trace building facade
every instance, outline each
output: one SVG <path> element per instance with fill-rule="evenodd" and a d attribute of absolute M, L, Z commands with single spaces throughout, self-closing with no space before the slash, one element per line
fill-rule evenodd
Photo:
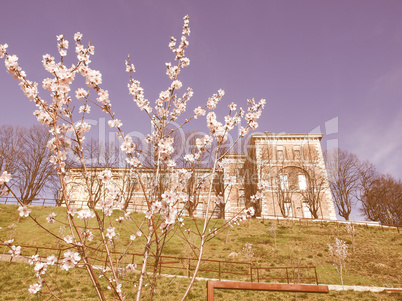
<path fill-rule="evenodd" d="M 226 175 L 236 175 L 236 184 L 227 197 L 230 203 L 227 207 L 235 213 L 242 206 L 254 206 L 257 216 L 265 217 L 276 216 L 283 217 L 323 219 L 336 220 L 336 215 L 326 170 L 320 142 L 323 134 L 275 134 L 265 133 L 251 136 L 249 147 L 247 155 L 229 155 L 227 159 L 228 163 L 225 171 Z M 253 198 L 256 194 L 259 198 Z"/>
<path fill-rule="evenodd" d="M 167 192 L 179 195 L 175 204 L 178 212 L 199 217 L 205 216 L 207 211 L 216 217 L 231 218 L 244 208 L 254 207 L 257 217 L 311 218 L 318 219 L 336 220 L 336 215 L 328 180 L 320 142 L 323 134 L 272 134 L 268 133 L 252 135 L 248 147 L 248 152 L 244 154 L 227 154 L 224 159 L 223 170 L 213 175 L 211 169 L 201 168 L 183 169 L 172 172 L 161 173 L 156 184 L 154 169 L 140 168 L 133 172 L 123 168 L 111 168 L 111 181 L 119 191 L 120 202 L 119 206 L 131 211 L 146 211 L 148 206 L 143 193 L 153 187 L 153 198 L 147 201 L 152 203 L 163 200 L 163 194 Z M 85 184 L 81 169 L 70 169 L 70 181 L 68 185 L 68 192 L 70 200 L 80 207 L 88 205 L 88 184 Z M 91 194 L 96 196 L 97 201 L 108 196 L 102 189 L 102 185 L 98 175 L 104 170 L 100 168 L 92 168 L 90 180 Z M 185 177 L 186 185 L 178 185 L 181 176 Z M 208 198 L 212 184 L 211 200 Z M 176 191 L 179 186 L 181 191 Z"/>

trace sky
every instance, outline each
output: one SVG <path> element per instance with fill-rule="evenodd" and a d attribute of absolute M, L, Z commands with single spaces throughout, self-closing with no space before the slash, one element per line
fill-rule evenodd
<path fill-rule="evenodd" d="M 192 63 L 181 74 L 184 86 L 193 88 L 194 94 L 190 110 L 202 104 L 221 87 L 226 93 L 218 110 L 218 117 L 222 119 L 232 101 L 245 108 L 247 98 L 267 98 L 267 104 L 260 122 L 259 132 L 290 133 L 322 132 L 324 136 L 322 144 L 323 148 L 336 145 L 374 163 L 380 172 L 392 174 L 395 178 L 402 178 L 401 150 L 402 146 L 402 0 L 297 0 L 259 1 L 217 0 L 213 1 L 177 0 L 170 1 L 104 0 L 67 1 L 49 0 L 16 0 L 3 2 L 0 22 L 0 44 L 8 43 L 8 53 L 18 55 L 20 65 L 31 80 L 41 83 L 47 75 L 42 66 L 42 55 L 49 53 L 57 58 L 56 35 L 63 34 L 72 46 L 74 33 L 80 31 L 84 36 L 82 40 L 95 46 L 95 54 L 92 58 L 92 68 L 100 70 L 103 75 L 103 88 L 109 90 L 113 109 L 122 121 L 127 132 L 150 133 L 150 124 L 144 113 L 137 108 L 127 91 L 128 75 L 125 71 L 124 61 L 129 53 L 137 71 L 135 76 L 145 89 L 145 95 L 151 102 L 171 84 L 165 73 L 165 62 L 171 62 L 174 58 L 168 46 L 170 36 L 180 38 L 184 15 L 189 15 L 191 33 L 187 55 Z M 0 124 L 29 126 L 38 123 L 32 113 L 35 108 L 25 97 L 14 79 L 7 73 L 2 62 L 0 68 Z M 111 130 L 104 128 L 105 115 L 94 113 L 91 121 L 98 136 L 108 139 Z M 198 121 L 193 127 L 206 130 L 204 122 Z M 70 45 L 70 58 L 65 61 L 73 64 L 74 53 Z M 45 99 L 50 97 L 43 89 L 39 95 Z"/>

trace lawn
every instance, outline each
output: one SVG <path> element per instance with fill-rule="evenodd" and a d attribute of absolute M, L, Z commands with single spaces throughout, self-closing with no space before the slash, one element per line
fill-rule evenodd
<path fill-rule="evenodd" d="M 393 287 L 401 287 L 402 279 L 402 245 L 401 234 L 394 228 L 355 226 L 356 230 L 353 253 L 353 241 L 344 224 L 321 222 L 295 222 L 287 220 L 274 221 L 253 219 L 221 233 L 207 244 L 204 258 L 224 261 L 252 262 L 253 266 L 273 267 L 282 266 L 294 267 L 301 266 L 316 266 L 319 283 L 330 284 L 340 284 L 340 278 L 333 265 L 328 250 L 328 243 L 333 243 L 336 237 L 346 241 L 349 253 L 346 262 L 346 270 L 344 280 L 344 285 L 359 285 Z M 9 205 L 0 205 L 0 241 L 15 238 L 14 245 L 46 246 L 55 248 L 68 246 L 59 242 L 28 218 L 19 218 L 17 206 Z M 37 300 L 28 294 L 27 287 L 37 281 L 31 265 L 19 263 L 0 262 L 0 300 Z M 67 272 L 52 266 L 48 271 L 60 288 L 52 287 L 61 294 L 64 300 L 75 300 L 79 298 L 87 300 L 96 299 L 95 292 L 91 289 L 85 270 L 74 269 Z M 318 300 L 401 300 L 401 294 L 357 292 L 332 292 L 328 295 L 297 294 L 297 299 Z M 281 293 L 215 290 L 215 300 L 294 300 L 295 293 Z M 183 294 L 188 278 L 171 278 L 161 277 L 156 293 L 156 300 L 177 300 Z M 40 221 L 62 236 L 67 235 L 67 226 L 60 223 L 50 225 L 45 222 L 47 215 L 54 211 L 59 222 L 65 220 L 64 208 L 44 207 L 32 207 L 32 214 Z M 163 254 L 186 257 L 191 254 L 185 244 L 174 237 L 167 243 Z M 206 295 L 205 281 L 197 281 L 188 299 L 203 300 Z M 124 224 L 117 239 L 120 246 L 126 246 L 132 225 Z M 128 300 L 132 299 L 135 291 L 133 284 L 138 274 L 130 273 L 124 276 L 129 293 Z M 184 270 L 166 270 L 161 273 L 172 273 L 178 275 L 186 275 Z M 251 252 L 246 256 L 241 252 L 246 244 L 251 244 Z M 142 252 L 137 243 L 130 246 L 130 252 Z M 134 219 L 142 219 L 144 215 L 132 213 Z M 237 257 L 231 258 L 227 256 L 233 252 L 238 253 Z M 110 218 L 115 220 L 120 214 L 116 212 Z M 189 237 L 196 244 L 196 236 Z M 185 219 L 184 223 L 190 225 L 190 221 Z M 94 246 L 98 244 L 95 235 Z M 222 221 L 212 221 L 219 225 Z M 272 230 L 274 222 L 277 230 Z M 3 246 L 2 253 L 8 251 Z M 36 252 L 33 248 L 29 252 Z M 144 294 L 144 300 L 148 299 Z"/>

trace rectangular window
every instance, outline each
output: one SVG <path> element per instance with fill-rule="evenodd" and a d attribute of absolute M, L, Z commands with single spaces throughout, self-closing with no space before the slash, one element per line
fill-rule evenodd
<path fill-rule="evenodd" d="M 299 160 L 301 159 L 300 154 L 300 147 L 299 145 L 295 145 L 294 144 L 293 149 L 294 160 Z"/>
<path fill-rule="evenodd" d="M 300 190 L 306 190 L 307 186 L 306 182 L 306 178 L 305 175 L 301 174 L 302 175 L 298 175 L 299 187 Z"/>
<path fill-rule="evenodd" d="M 284 153 L 283 146 L 277 146 L 277 160 L 284 160 Z"/>
<path fill-rule="evenodd" d="M 238 192 L 238 206 L 240 207 L 244 207 L 245 205 L 245 193 L 244 189 L 239 189 Z"/>
<path fill-rule="evenodd" d="M 204 215 L 203 210 L 204 206 L 203 202 L 199 202 L 197 207 L 196 210 L 196 216 L 201 217 L 205 216 Z"/>
<path fill-rule="evenodd" d="M 311 212 L 310 212 L 308 203 L 307 202 L 303 202 L 303 206 L 302 204 L 303 210 L 303 214 L 304 218 L 312 218 Z"/>
<path fill-rule="evenodd" d="M 288 217 L 292 217 L 292 209 L 291 202 L 286 202 L 285 204 L 284 202 L 284 207 L 286 216 Z"/>
<path fill-rule="evenodd" d="M 288 175 L 286 174 L 280 174 L 280 181 L 281 189 L 283 190 L 287 190 L 289 189 L 288 180 Z"/>

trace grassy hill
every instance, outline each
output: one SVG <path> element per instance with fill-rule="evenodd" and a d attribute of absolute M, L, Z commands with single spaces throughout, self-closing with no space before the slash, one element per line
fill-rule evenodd
<path fill-rule="evenodd" d="M 322 222 L 296 222 L 288 220 L 251 220 L 220 234 L 208 243 L 204 258 L 230 261 L 251 262 L 256 266 L 287 266 L 291 267 L 316 265 L 319 283 L 332 284 L 340 284 L 340 278 L 333 265 L 328 249 L 328 243 L 334 244 L 335 236 L 347 242 L 349 254 L 347 258 L 344 285 L 354 285 L 396 287 L 402 287 L 402 235 L 394 228 L 367 227 L 355 225 L 356 232 L 354 241 L 343 224 Z M 48 235 L 28 218 L 19 218 L 16 205 L 0 205 L 0 240 L 15 238 L 14 244 L 54 247 L 59 245 L 54 238 Z M 27 288 L 36 281 L 32 266 L 18 263 L 0 262 L 0 300 L 26 299 L 30 297 L 27 292 Z M 56 269 L 50 273 L 59 281 L 64 299 L 73 300 L 79 297 L 87 300 L 95 297 L 94 293 L 88 286 L 84 270 L 75 269 L 67 272 Z M 400 300 L 401 294 L 357 292 L 332 292 L 328 296 L 297 293 L 297 298 L 311 300 Z M 215 292 L 216 300 L 288 300 L 295 299 L 295 294 L 281 293 L 219 290 Z M 157 292 L 158 300 L 176 300 L 182 295 L 181 291 L 188 280 L 180 278 L 163 278 Z M 184 257 L 189 255 L 188 249 L 180 240 L 172 239 L 166 246 L 163 254 Z M 31 213 L 43 222 L 49 213 L 56 212 L 58 220 L 63 220 L 64 208 L 44 207 L 34 207 Z M 205 300 L 206 295 L 205 282 L 199 280 L 188 299 Z M 67 235 L 66 226 L 57 223 L 50 226 L 58 233 Z M 251 244 L 252 257 L 247 259 L 241 252 L 246 244 Z M 129 233 L 122 228 L 120 240 L 125 241 Z M 232 251 L 240 254 L 234 258 L 227 257 Z M 131 214 L 140 218 L 142 214 Z M 116 220 L 117 214 L 110 217 Z M 184 274 L 180 271 L 176 274 Z M 222 222 L 216 221 L 218 225 Z"/>

